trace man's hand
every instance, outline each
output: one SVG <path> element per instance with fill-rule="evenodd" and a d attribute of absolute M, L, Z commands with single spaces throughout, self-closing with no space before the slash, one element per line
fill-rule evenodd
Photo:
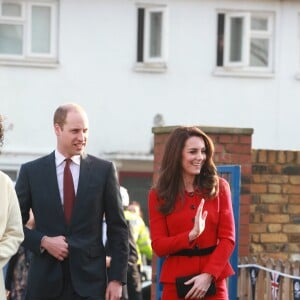
<path fill-rule="evenodd" d="M 68 245 L 65 237 L 64 236 L 60 236 L 52 237 L 44 236 L 42 239 L 41 243 L 41 247 L 47 251 L 48 253 L 60 261 L 62 261 L 66 258 L 67 258 L 69 253 L 68 249 Z"/>
<path fill-rule="evenodd" d="M 109 268 L 111 264 L 111 257 L 110 256 L 106 256 L 106 268 Z"/>
<path fill-rule="evenodd" d="M 122 294 L 122 284 L 118 281 L 114 280 L 109 282 L 107 287 L 105 296 L 105 300 L 118 300 L 121 298 Z"/>

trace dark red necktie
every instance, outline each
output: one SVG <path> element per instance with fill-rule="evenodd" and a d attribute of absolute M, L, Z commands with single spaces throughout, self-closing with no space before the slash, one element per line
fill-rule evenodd
<path fill-rule="evenodd" d="M 63 182 L 64 203 L 64 213 L 66 221 L 69 224 L 71 218 L 72 210 L 74 205 L 75 197 L 75 192 L 72 174 L 70 168 L 71 159 L 65 159 L 64 177 Z"/>

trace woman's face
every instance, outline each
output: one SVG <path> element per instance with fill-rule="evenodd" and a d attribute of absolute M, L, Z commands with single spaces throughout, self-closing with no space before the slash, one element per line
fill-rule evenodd
<path fill-rule="evenodd" d="M 192 136 L 187 139 L 184 147 L 182 153 L 182 162 L 183 176 L 193 176 L 193 177 L 199 174 L 200 174 L 201 169 L 206 159 L 206 149 L 204 141 L 202 137 L 194 136 Z"/>

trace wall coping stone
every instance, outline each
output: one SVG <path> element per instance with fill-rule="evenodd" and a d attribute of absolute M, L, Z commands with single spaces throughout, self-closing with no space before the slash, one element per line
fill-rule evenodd
<path fill-rule="evenodd" d="M 225 127 L 218 127 L 208 126 L 194 125 L 204 131 L 207 134 L 219 134 L 240 135 L 252 135 L 255 129 L 251 128 L 245 128 Z M 177 125 L 179 126 L 168 126 L 156 127 L 152 127 L 152 133 L 157 134 L 164 134 L 169 133 L 174 129 L 182 125 Z"/>

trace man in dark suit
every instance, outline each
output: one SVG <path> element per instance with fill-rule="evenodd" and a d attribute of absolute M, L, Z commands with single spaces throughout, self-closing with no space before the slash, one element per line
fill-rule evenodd
<path fill-rule="evenodd" d="M 24 227 L 25 235 L 24 246 L 33 252 L 28 278 L 28 300 L 111 300 L 120 299 L 122 286 L 126 281 L 128 254 L 128 229 L 123 212 L 119 186 L 116 176 L 116 172 L 112 163 L 84 153 L 88 135 L 88 119 L 84 110 L 78 104 L 66 104 L 59 107 L 54 113 L 54 129 L 57 139 L 57 147 L 55 151 L 46 156 L 22 165 L 16 184 L 16 189 L 20 204 L 24 225 L 27 221 L 31 207 L 35 220 L 35 226 L 33 230 Z M 110 280 L 107 285 L 106 268 L 106 256 L 105 249 L 102 243 L 102 220 L 105 212 L 107 227 L 107 236 L 110 246 L 110 252 L 112 259 L 110 271 Z M 68 163 L 72 176 L 71 183 L 73 191 L 73 204 L 67 206 L 67 194 L 71 193 L 65 189 L 67 185 L 64 181 L 64 171 L 67 164 L 66 159 L 71 159 Z M 70 211 L 67 217 L 66 212 Z"/>

